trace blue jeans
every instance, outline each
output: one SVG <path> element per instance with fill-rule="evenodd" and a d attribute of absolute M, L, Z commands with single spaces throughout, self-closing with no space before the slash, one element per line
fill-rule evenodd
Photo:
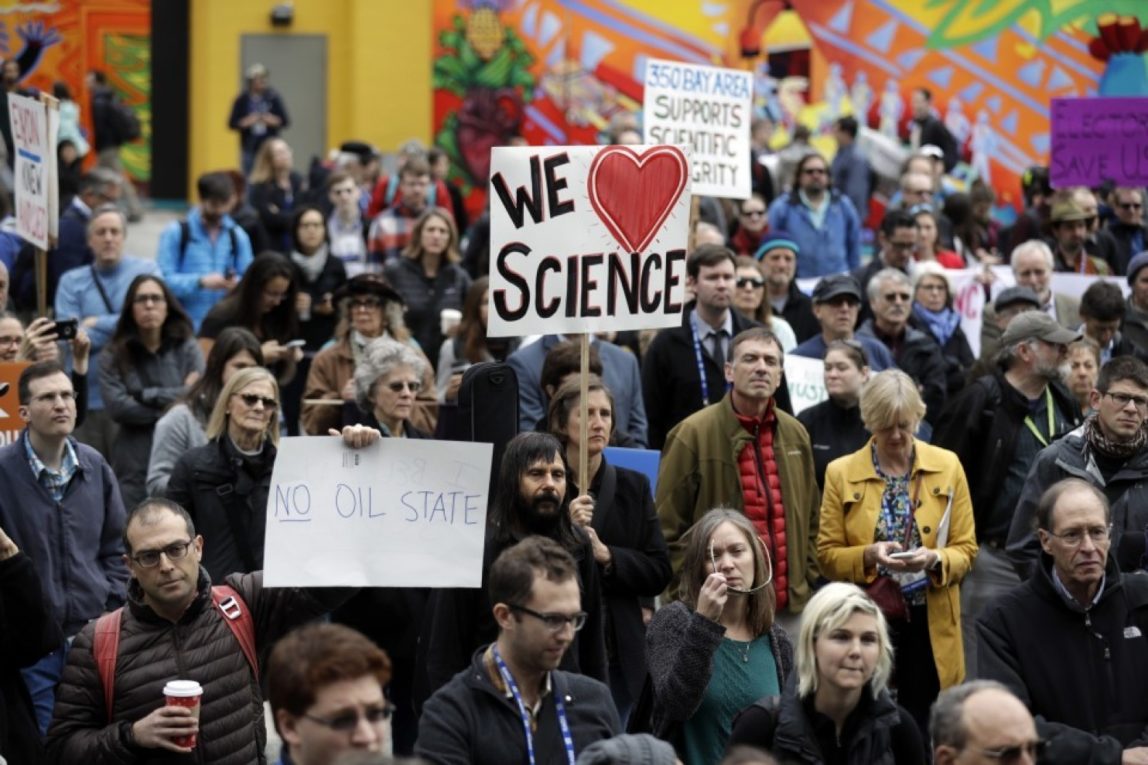
<path fill-rule="evenodd" d="M 55 700 L 55 692 L 64 668 L 68 651 L 75 636 L 66 639 L 62 647 L 47 655 L 31 666 L 20 670 L 32 700 L 37 721 L 41 734 L 45 736 L 51 721 Z"/>

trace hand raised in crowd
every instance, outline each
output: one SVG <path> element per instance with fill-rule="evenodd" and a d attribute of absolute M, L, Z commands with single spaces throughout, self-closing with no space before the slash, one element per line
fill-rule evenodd
<path fill-rule="evenodd" d="M 726 578 L 722 573 L 715 572 L 708 575 L 698 593 L 696 609 L 698 613 L 714 622 L 720 621 L 721 615 L 728 597 L 728 587 Z"/>
<path fill-rule="evenodd" d="M 381 432 L 377 429 L 361 425 L 348 425 L 343 428 L 341 432 L 336 429 L 329 429 L 328 434 L 334 436 L 342 436 L 345 445 L 351 448 L 362 448 L 370 445 L 381 439 Z"/>
<path fill-rule="evenodd" d="M 231 289 L 237 284 L 237 277 L 233 276 L 229 276 L 219 273 L 211 273 L 202 276 L 199 280 L 199 284 L 201 288 L 214 290 Z"/>
<path fill-rule="evenodd" d="M 56 343 L 58 339 L 54 321 L 45 317 L 41 317 L 32 321 L 26 330 L 16 360 L 27 361 L 43 361 L 54 360 L 58 358 L 59 353 Z"/>
<path fill-rule="evenodd" d="M 8 537 L 3 528 L 0 528 L 0 561 L 6 560 L 16 555 L 19 551 L 18 547 L 12 539 Z"/>
<path fill-rule="evenodd" d="M 577 525 L 588 528 L 591 524 L 595 507 L 595 502 L 593 497 L 588 494 L 582 494 L 571 501 L 569 509 L 572 521 Z"/>
<path fill-rule="evenodd" d="M 132 724 L 133 739 L 138 746 L 150 749 L 161 749 L 181 753 L 191 753 L 193 749 L 176 745 L 171 739 L 178 737 L 189 735 L 197 731 L 199 723 L 189 708 L 163 705 L 145 717 Z"/>
<path fill-rule="evenodd" d="M 75 338 L 71 341 L 71 345 L 73 361 L 73 369 L 77 374 L 86 375 L 88 371 L 89 366 L 92 343 L 90 338 L 83 328 L 78 328 Z"/>

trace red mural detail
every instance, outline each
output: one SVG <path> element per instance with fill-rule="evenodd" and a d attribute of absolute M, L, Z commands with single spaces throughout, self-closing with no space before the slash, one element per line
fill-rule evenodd
<path fill-rule="evenodd" d="M 628 252 L 643 252 L 654 238 L 684 191 L 688 175 L 688 164 L 681 150 L 673 146 L 655 147 L 640 154 L 626 146 L 613 146 L 601 150 L 592 162 L 588 177 L 589 198 L 593 209 L 616 240 Z"/>

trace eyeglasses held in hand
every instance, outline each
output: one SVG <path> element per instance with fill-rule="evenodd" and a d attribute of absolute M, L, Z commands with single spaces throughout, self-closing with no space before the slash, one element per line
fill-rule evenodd
<path fill-rule="evenodd" d="M 165 556 L 171 561 L 181 560 L 185 557 L 192 544 L 191 540 L 173 543 L 159 550 L 143 550 L 133 555 L 132 560 L 138 565 L 145 568 L 155 567 L 159 564 L 161 555 Z"/>
<path fill-rule="evenodd" d="M 764 560 L 768 568 L 768 574 L 765 580 L 762 584 L 747 589 L 727 586 L 727 591 L 739 594 L 751 594 L 756 592 L 771 584 L 773 577 L 772 560 L 768 549 L 763 540 L 759 537 L 755 536 L 755 538 L 762 547 Z M 714 546 L 711 539 L 709 547 L 711 561 L 714 573 L 719 573 L 716 557 L 714 551 Z"/>
<path fill-rule="evenodd" d="M 304 713 L 305 718 L 337 732 L 344 733 L 351 733 L 357 728 L 361 719 L 365 719 L 370 725 L 377 725 L 391 717 L 394 707 L 389 705 L 366 707 L 361 715 L 356 711 L 350 710 L 330 718 L 324 718 Z"/>
<path fill-rule="evenodd" d="M 579 612 L 572 615 L 567 615 L 555 613 L 541 613 L 520 605 L 509 604 L 509 608 L 513 611 L 524 613 L 542 621 L 550 631 L 556 633 L 562 631 L 567 625 L 571 626 L 574 632 L 580 631 L 585 625 L 588 616 L 587 612 Z"/>

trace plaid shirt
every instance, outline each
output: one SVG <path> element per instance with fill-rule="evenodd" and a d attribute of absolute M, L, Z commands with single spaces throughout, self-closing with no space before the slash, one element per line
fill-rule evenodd
<path fill-rule="evenodd" d="M 411 239 L 415 224 L 421 214 L 410 211 L 403 207 L 394 207 L 382 211 L 372 222 L 369 230 L 368 247 L 374 262 L 383 263 L 393 258 L 399 257 Z"/>
<path fill-rule="evenodd" d="M 25 452 L 29 465 L 38 482 L 47 490 L 54 500 L 58 502 L 62 500 L 67 487 L 78 469 L 78 463 L 74 448 L 70 440 L 66 440 L 64 453 L 59 470 L 53 470 L 47 467 L 40 459 L 31 446 L 29 434 L 26 430 L 23 437 Z"/>

